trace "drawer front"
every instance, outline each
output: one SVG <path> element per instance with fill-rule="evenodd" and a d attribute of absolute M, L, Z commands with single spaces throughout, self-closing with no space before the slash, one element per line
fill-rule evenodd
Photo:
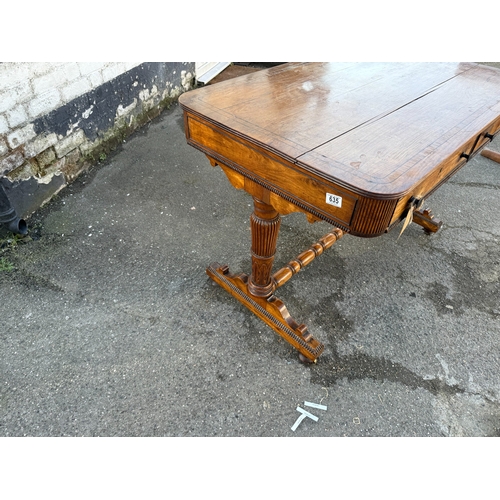
<path fill-rule="evenodd" d="M 459 170 L 474 156 L 500 132 L 500 118 L 499 118 L 484 128 L 481 132 L 470 139 L 437 167 L 431 173 L 409 192 L 399 199 L 395 209 L 390 223 L 391 227 L 399 222 L 405 215 L 408 208 L 409 200 L 413 197 L 420 199 L 425 198 L 431 194 L 440 186 Z"/>

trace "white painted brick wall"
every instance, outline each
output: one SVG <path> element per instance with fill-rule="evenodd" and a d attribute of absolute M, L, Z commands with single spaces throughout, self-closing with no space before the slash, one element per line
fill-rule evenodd
<path fill-rule="evenodd" d="M 102 69 L 105 63 L 99 62 L 82 62 L 78 63 L 80 71 L 81 76 L 87 76 L 92 73 L 97 72 Z"/>
<path fill-rule="evenodd" d="M 77 147 L 85 141 L 85 135 L 82 129 L 78 131 L 58 142 L 54 147 L 56 153 L 58 158 L 61 158 Z"/>
<path fill-rule="evenodd" d="M 116 65 L 110 66 L 103 68 L 102 72 L 103 78 L 105 82 L 110 80 L 116 77 L 120 74 L 126 71 L 127 71 L 126 66 L 127 65 L 122 64 L 118 64 Z"/>
<path fill-rule="evenodd" d="M 16 151 L 11 154 L 3 158 L 0 162 L 0 175 L 7 173 L 16 168 L 20 166 L 24 163 L 24 158 L 21 152 Z"/>
<path fill-rule="evenodd" d="M 25 158 L 31 158 L 37 155 L 50 147 L 55 145 L 58 141 L 56 133 L 46 134 L 41 134 L 32 141 L 25 144 Z"/>
<path fill-rule="evenodd" d="M 12 149 L 16 148 L 21 145 L 32 139 L 36 136 L 33 124 L 29 124 L 22 128 L 19 128 L 15 130 L 7 136 L 7 140 L 9 145 Z"/>
<path fill-rule="evenodd" d="M 36 96 L 44 93 L 56 87 L 58 87 L 67 79 L 58 80 L 58 76 L 62 76 L 62 71 L 56 71 L 58 70 L 52 72 L 38 76 L 34 77 L 31 81 L 34 95 Z"/>
<path fill-rule="evenodd" d="M 7 111 L 12 108 L 19 104 L 23 103 L 27 101 L 33 97 L 33 93 L 30 88 L 28 81 L 27 81 L 11 85 L 11 87 L 3 88 L 5 89 L 0 88 L 0 113 Z M 0 66 L 1 69 L 1 63 Z"/>
<path fill-rule="evenodd" d="M 184 89 L 188 91 L 192 81 L 191 73 L 182 70 L 181 88 L 178 83 L 177 67 L 192 63 L 162 63 L 146 65 L 137 74 L 138 81 L 123 79 L 119 82 L 114 92 L 110 84 L 100 93 L 95 94 L 96 102 L 92 103 L 84 99 L 73 101 L 144 63 L 138 62 L 44 62 L 23 63 L 0 62 L 0 177 L 6 176 L 16 187 L 18 182 L 31 181 L 25 185 L 37 196 L 25 195 L 23 189 L 20 198 L 25 204 L 22 209 L 27 215 L 40 206 L 41 196 L 46 201 L 61 189 L 62 184 L 70 182 L 80 174 L 82 170 L 112 149 L 124 130 L 129 133 L 142 124 L 143 120 L 159 112 Z M 172 72 L 175 82 L 164 80 L 164 65 L 174 65 Z M 150 76 L 164 84 L 166 88 L 159 88 L 151 81 Z M 133 84 L 133 92 L 128 93 L 122 85 Z M 102 113 L 88 120 L 91 113 Z M 49 114 L 63 107 L 58 113 Z M 152 70 L 160 73 L 148 73 Z M 80 120 L 79 115 L 86 120 Z"/>
<path fill-rule="evenodd" d="M 0 114 L 0 134 L 3 134 L 9 131 L 9 126 L 6 117 Z M 2 154 L 1 152 L 0 154 Z"/>
<path fill-rule="evenodd" d="M 34 98 L 27 103 L 27 109 L 30 119 L 32 120 L 49 112 L 55 109 L 63 104 L 63 101 L 60 92 L 54 88 L 34 97 Z"/>
<path fill-rule="evenodd" d="M 6 142 L 2 139 L 0 139 L 0 156 L 2 156 L 8 152 L 8 147 Z"/>
<path fill-rule="evenodd" d="M 11 88 L 16 86 L 23 82 L 27 81 L 29 79 L 31 70 L 29 65 L 25 63 L 7 63 L 3 62 L 1 66 L 0 75 L 0 93 Z"/>
<path fill-rule="evenodd" d="M 94 88 L 98 87 L 104 83 L 104 79 L 101 71 L 94 71 L 87 74 L 87 77 L 91 83 Z"/>
<path fill-rule="evenodd" d="M 5 114 L 10 128 L 14 128 L 23 124 L 27 122 L 28 118 L 27 114 L 23 105 L 16 105 L 16 106 L 7 111 Z"/>
<path fill-rule="evenodd" d="M 123 62 L 2 62 L 0 66 L 0 177 L 23 165 L 24 161 L 34 157 L 53 147 L 60 158 L 80 145 L 84 139 L 84 132 L 78 130 L 64 138 L 58 137 L 54 134 L 36 136 L 33 123 L 35 119 L 45 115 L 140 64 L 140 62 L 123 63 Z"/>
<path fill-rule="evenodd" d="M 34 63 L 0 63 L 0 133 L 5 133 L 5 127 L 12 128 L 23 125 L 69 102 L 73 99 L 114 78 L 140 64 L 140 62 L 46 62 Z"/>
<path fill-rule="evenodd" d="M 85 77 L 86 78 L 79 78 L 62 87 L 61 92 L 64 101 L 68 102 L 75 98 L 88 92 L 92 89 L 91 81 Z"/>

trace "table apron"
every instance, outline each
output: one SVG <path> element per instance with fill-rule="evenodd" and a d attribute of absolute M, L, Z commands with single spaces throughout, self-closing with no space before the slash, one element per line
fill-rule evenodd
<path fill-rule="evenodd" d="M 325 179 L 299 167 L 295 164 L 225 130 L 219 129 L 212 124 L 192 115 L 187 114 L 186 121 L 187 139 L 189 144 L 214 159 L 216 163 L 221 164 L 260 185 L 296 206 L 299 210 L 326 221 L 353 235 L 368 237 L 378 236 L 386 231 L 389 225 L 399 198 L 380 199 L 363 196 L 347 187 Z M 328 203 L 329 196 L 340 199 L 341 206 L 335 206 Z"/>

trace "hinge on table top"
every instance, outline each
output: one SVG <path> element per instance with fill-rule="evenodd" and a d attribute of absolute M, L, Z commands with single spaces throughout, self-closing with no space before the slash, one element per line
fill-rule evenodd
<path fill-rule="evenodd" d="M 460 158 L 464 158 L 468 161 L 473 153 L 475 152 L 475 149 L 477 145 L 481 136 L 481 134 L 479 134 L 476 139 L 473 145 L 469 154 L 463 153 L 461 153 Z M 486 133 L 483 136 L 491 141 L 492 140 L 494 136 L 492 134 Z"/>

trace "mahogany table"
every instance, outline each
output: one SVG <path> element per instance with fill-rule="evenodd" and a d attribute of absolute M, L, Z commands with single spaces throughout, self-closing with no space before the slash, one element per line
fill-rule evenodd
<path fill-rule="evenodd" d="M 221 167 L 234 187 L 248 192 L 254 199 L 254 210 L 251 216 L 251 274 L 231 274 L 227 266 L 214 263 L 207 268 L 208 275 L 298 350 L 302 361 L 315 362 L 325 347 L 312 336 L 305 325 L 296 323 L 275 293 L 278 288 L 346 233 L 362 237 L 380 236 L 404 220 L 404 226 L 413 221 L 430 233 L 439 230 L 440 224 L 428 209 L 422 209 L 424 199 L 464 165 L 500 131 L 500 69 L 468 63 L 288 63 L 185 93 L 178 98 L 184 113 L 185 131 L 188 143 L 206 154 L 212 165 Z M 333 224 L 333 230 L 283 268 L 273 273 L 272 265 L 277 243 L 281 215 L 299 211 L 305 213 L 310 222 L 323 220 Z"/>

